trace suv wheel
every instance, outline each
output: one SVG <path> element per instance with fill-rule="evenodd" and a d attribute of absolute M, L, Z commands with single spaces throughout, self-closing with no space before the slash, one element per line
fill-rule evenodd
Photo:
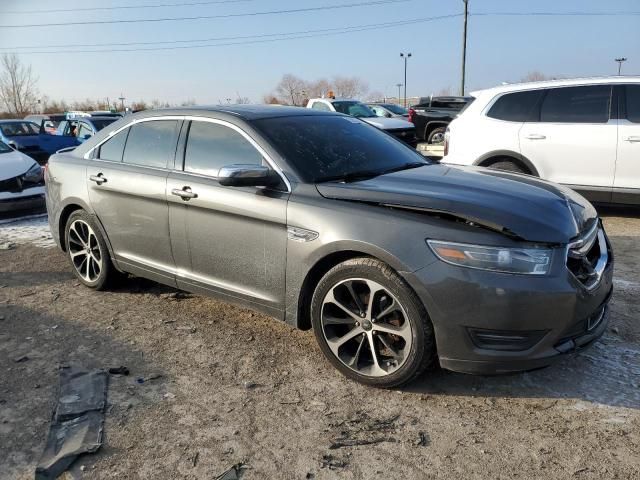
<path fill-rule="evenodd" d="M 435 129 L 428 135 L 428 136 L 427 140 L 429 144 L 443 144 L 444 142 L 445 137 L 446 127 L 440 127 Z"/>
<path fill-rule="evenodd" d="M 326 273 L 317 286 L 312 299 L 311 312 L 313 329 L 321 349 L 330 362 L 347 377 L 368 385 L 380 387 L 396 387 L 414 379 L 435 361 L 435 339 L 432 325 L 424 307 L 416 295 L 388 265 L 371 258 L 356 258 L 339 264 Z"/>
<path fill-rule="evenodd" d="M 488 168 L 506 171 L 515 173 L 528 174 L 529 172 L 513 161 L 504 159 L 506 160 L 499 160 L 489 165 L 488 164 Z"/>
<path fill-rule="evenodd" d="M 115 273 L 105 241 L 88 213 L 81 210 L 73 212 L 69 217 L 65 229 L 65 243 L 67 247 L 67 255 L 77 278 L 86 286 L 99 290 L 104 289 L 108 281 Z"/>

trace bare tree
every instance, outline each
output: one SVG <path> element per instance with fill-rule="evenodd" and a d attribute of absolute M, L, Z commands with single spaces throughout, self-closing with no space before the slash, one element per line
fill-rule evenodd
<path fill-rule="evenodd" d="M 265 104 L 278 104 L 281 102 L 280 101 L 277 97 L 272 94 L 268 94 L 263 96 L 262 101 Z"/>
<path fill-rule="evenodd" d="M 529 82 L 542 81 L 551 79 L 552 78 L 538 71 L 529 71 L 525 76 L 520 79 L 520 82 Z"/>
<path fill-rule="evenodd" d="M 337 97 L 350 98 L 357 98 L 361 97 L 367 93 L 369 89 L 367 82 L 357 77 L 335 77 L 332 82 L 332 86 L 334 93 Z"/>
<path fill-rule="evenodd" d="M 283 102 L 297 106 L 301 105 L 306 92 L 306 82 L 303 80 L 291 74 L 285 74 L 276 87 L 275 91 L 277 95 Z"/>
<path fill-rule="evenodd" d="M 326 79 L 320 79 L 316 81 L 307 82 L 306 89 L 308 98 L 317 98 L 325 96 L 331 89 L 331 83 Z"/>
<path fill-rule="evenodd" d="M 13 114 L 23 115 L 34 110 L 38 102 L 37 79 L 32 72 L 31 66 L 25 66 L 15 54 L 4 54 L 0 60 L 0 66 L 2 71 L 0 73 L 0 103 L 4 109 Z"/>

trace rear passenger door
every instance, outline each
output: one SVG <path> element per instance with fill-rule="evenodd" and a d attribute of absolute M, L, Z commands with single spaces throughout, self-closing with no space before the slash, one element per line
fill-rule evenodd
<path fill-rule="evenodd" d="M 167 164 L 173 165 L 181 120 L 173 118 L 137 122 L 113 136 L 99 147 L 87 168 L 87 183 L 92 207 L 106 231 L 117 261 L 129 272 L 175 286 L 175 269 L 169 236 L 168 207 L 166 199 Z"/>
<path fill-rule="evenodd" d="M 542 177 L 552 181 L 568 185 L 596 201 L 609 201 L 613 184 L 616 160 L 617 120 L 611 117 L 612 85 L 589 85 L 583 86 L 552 88 L 546 90 L 533 120 L 524 123 L 519 136 L 521 153 L 533 163 Z"/>
<path fill-rule="evenodd" d="M 618 138 L 618 151 L 614 183 L 613 198 L 614 202 L 639 204 L 640 200 L 640 84 L 617 87 L 619 91 L 620 119 Z"/>
<path fill-rule="evenodd" d="M 284 312 L 284 280 L 286 261 L 286 207 L 289 194 L 284 183 L 280 188 L 236 187 L 222 186 L 216 178 L 221 167 L 234 164 L 270 164 L 265 160 L 266 154 L 251 137 L 237 126 L 221 120 L 203 119 L 192 121 L 179 149 L 184 155 L 184 165 L 180 160 L 168 178 L 167 197 L 169 203 L 171 236 L 178 276 L 177 281 L 180 288 L 210 294 L 217 294 L 250 303 L 276 317 Z M 185 191 L 190 192 L 191 198 L 180 196 Z"/>

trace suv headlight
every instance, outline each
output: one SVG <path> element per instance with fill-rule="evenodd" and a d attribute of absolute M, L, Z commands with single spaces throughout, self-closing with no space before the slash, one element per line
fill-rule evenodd
<path fill-rule="evenodd" d="M 29 169 L 23 176 L 24 181 L 31 183 L 39 183 L 42 181 L 43 177 L 42 167 L 37 163 L 30 167 Z"/>
<path fill-rule="evenodd" d="M 517 248 L 495 247 L 427 240 L 428 245 L 438 258 L 447 263 L 454 265 L 471 268 L 501 272 L 519 274 L 546 275 L 549 271 L 551 264 L 552 250 L 544 248 Z"/>

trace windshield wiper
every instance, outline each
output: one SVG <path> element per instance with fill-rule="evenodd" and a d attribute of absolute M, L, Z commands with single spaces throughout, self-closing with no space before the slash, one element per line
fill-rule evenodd
<path fill-rule="evenodd" d="M 366 170 L 351 172 L 344 174 L 325 177 L 315 181 L 321 183 L 333 181 L 342 181 L 347 183 L 374 178 L 378 176 L 403 170 L 429 165 L 429 163 L 416 161 L 407 163 L 387 169 L 377 170 Z"/>

